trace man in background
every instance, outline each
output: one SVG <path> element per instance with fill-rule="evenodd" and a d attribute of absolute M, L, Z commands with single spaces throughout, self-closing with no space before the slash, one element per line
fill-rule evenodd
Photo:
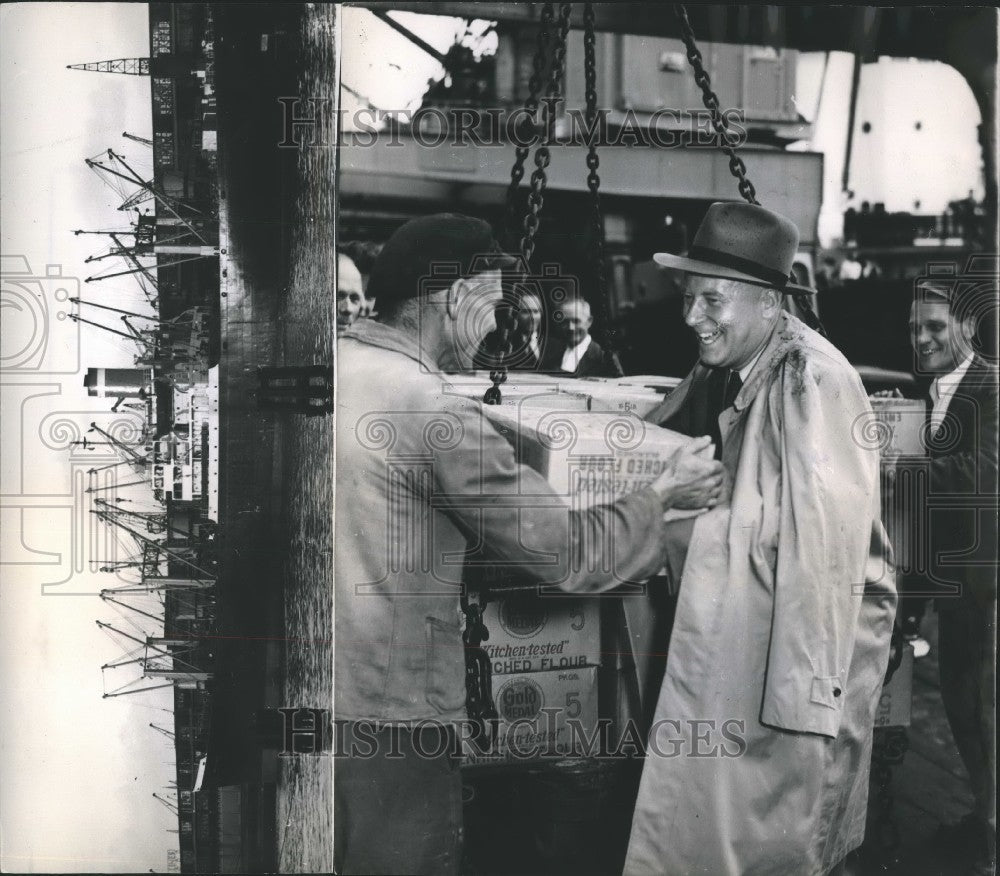
<path fill-rule="evenodd" d="M 522 294 L 514 327 L 508 338 L 508 354 L 503 359 L 503 363 L 510 371 L 538 371 L 542 360 L 545 341 L 545 332 L 543 328 L 543 309 L 541 297 L 535 291 L 527 291 Z M 482 342 L 475 357 L 475 367 L 480 370 L 492 370 L 500 363 L 500 331 L 498 327 L 490 332 Z M 510 313 L 510 305 L 503 304 L 498 313 L 498 321 Z"/>
<path fill-rule="evenodd" d="M 338 338 L 358 319 L 367 315 L 367 303 L 361 273 L 352 258 L 341 252 L 338 256 L 336 323 Z"/>
<path fill-rule="evenodd" d="M 988 363 L 973 349 L 977 312 L 994 312 L 995 301 L 983 299 L 984 290 L 972 283 L 931 281 L 920 284 L 911 309 L 910 328 L 918 377 L 929 378 L 930 415 L 928 449 L 928 593 L 934 593 L 938 619 L 938 659 L 942 699 L 955 742 L 969 776 L 974 802 L 973 810 L 956 824 L 943 825 L 937 835 L 938 843 L 957 853 L 972 852 L 971 873 L 992 874 L 995 868 L 996 794 L 995 725 L 997 558 L 998 375 L 996 365 Z M 988 287 L 986 295 L 996 296 L 996 287 Z"/>
<path fill-rule="evenodd" d="M 590 333 L 593 319 L 589 303 L 583 298 L 571 298 L 558 308 L 552 331 L 558 342 L 551 345 L 541 370 L 577 377 L 591 376 L 604 377 L 616 376 L 606 361 L 604 351 Z"/>

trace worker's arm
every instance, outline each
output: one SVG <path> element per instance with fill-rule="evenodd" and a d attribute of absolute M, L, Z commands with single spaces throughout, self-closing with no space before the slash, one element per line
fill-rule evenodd
<path fill-rule="evenodd" d="M 642 581 L 657 573 L 665 564 L 663 512 L 670 508 L 708 508 L 716 502 L 721 486 L 721 466 L 711 457 L 711 447 L 706 438 L 677 453 L 654 484 L 611 503 L 573 511 L 538 472 L 516 462 L 513 447 L 481 413 L 476 402 L 453 402 L 448 408 L 461 421 L 463 437 L 460 445 L 439 455 L 435 462 L 437 501 L 467 534 L 473 551 L 480 543 L 490 559 L 539 584 L 556 584 L 564 591 L 599 592 L 629 581 Z"/>

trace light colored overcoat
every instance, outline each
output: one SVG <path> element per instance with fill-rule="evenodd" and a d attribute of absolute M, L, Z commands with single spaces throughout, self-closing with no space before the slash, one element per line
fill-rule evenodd
<path fill-rule="evenodd" d="M 724 466 L 732 484 L 731 501 L 696 519 L 683 568 L 678 606 L 633 822 L 625 874 L 739 876 L 815 876 L 826 872 L 863 841 L 873 721 L 886 667 L 896 602 L 890 551 L 879 514 L 878 451 L 864 441 L 864 427 L 873 414 L 857 373 L 829 342 L 785 313 L 732 407 L 720 415 Z M 700 364 L 648 419 L 684 431 L 693 428 L 710 371 Z"/>

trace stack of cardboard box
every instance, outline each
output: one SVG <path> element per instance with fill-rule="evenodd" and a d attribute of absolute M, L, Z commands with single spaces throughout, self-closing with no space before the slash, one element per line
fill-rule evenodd
<path fill-rule="evenodd" d="M 508 381 L 501 385 L 502 404 L 541 407 L 550 405 L 553 410 L 563 409 L 619 412 L 643 417 L 660 404 L 679 382 L 679 378 L 656 376 L 645 376 L 614 378 L 580 378 L 531 372 L 517 372 L 509 375 Z M 449 379 L 444 390 L 472 398 L 482 399 L 485 392 L 492 384 L 486 371 L 465 375 L 456 375 Z"/>
<path fill-rule="evenodd" d="M 874 420 L 861 420 L 856 424 L 853 439 L 865 446 L 879 446 L 883 461 L 882 494 L 882 509 L 883 521 L 893 546 L 895 563 L 898 570 L 907 572 L 921 567 L 919 553 L 926 544 L 925 524 L 927 459 L 925 441 L 927 411 L 924 401 L 892 398 L 871 398 Z M 892 478 L 886 475 L 890 466 L 893 470 Z"/>
<path fill-rule="evenodd" d="M 483 618 L 490 637 L 482 644 L 491 662 L 494 700 L 500 720 L 497 745 L 488 755 L 467 749 L 466 764 L 481 765 L 558 758 L 587 752 L 598 721 L 598 673 L 602 663 L 602 613 L 608 614 L 616 597 L 574 597 L 532 589 L 497 567 L 477 571 L 469 580 L 470 586 L 489 589 L 497 598 L 487 604 Z M 670 455 L 692 439 L 641 421 L 637 416 L 600 411 L 570 411 L 504 405 L 485 408 L 486 414 L 512 443 L 520 461 L 542 474 L 571 509 L 611 501 L 655 481 Z M 613 674 L 621 669 L 616 647 L 605 668 Z M 615 569 L 613 546 L 609 556 L 601 558 L 611 578 Z M 690 516 L 691 512 L 670 512 L 671 517 Z"/>
<path fill-rule="evenodd" d="M 883 456 L 882 501 L 883 521 L 892 544 L 897 575 L 922 571 L 927 558 L 920 555 L 927 550 L 927 473 L 926 437 L 927 407 L 924 401 L 892 398 L 872 398 L 871 403 L 878 424 L 876 436 Z M 914 659 L 913 648 L 907 644 L 900 664 L 888 685 L 883 688 L 875 720 L 876 727 L 906 726 L 910 724 Z M 885 476 L 886 468 L 893 467 L 893 477 Z"/>
<path fill-rule="evenodd" d="M 494 590 L 495 598 L 487 604 L 482 618 L 490 636 L 483 644 L 492 668 L 492 692 L 499 720 L 497 737 L 492 750 L 485 754 L 468 746 L 466 750 L 466 764 L 470 766 L 535 762 L 563 758 L 580 752 L 582 734 L 592 738 L 598 717 L 597 668 L 601 662 L 599 600 L 529 592 L 501 596 Z"/>

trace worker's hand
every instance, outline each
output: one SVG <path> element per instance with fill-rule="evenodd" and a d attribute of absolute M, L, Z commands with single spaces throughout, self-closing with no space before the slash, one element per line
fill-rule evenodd
<path fill-rule="evenodd" d="M 651 486 L 661 499 L 664 510 L 672 508 L 689 510 L 712 508 L 720 501 L 723 485 L 723 466 L 713 458 L 714 448 L 710 437 L 704 436 L 693 440 L 688 446 L 679 449 L 670 457 L 664 470 Z"/>
<path fill-rule="evenodd" d="M 881 390 L 871 394 L 871 397 L 876 398 L 904 398 L 903 393 L 897 388 L 890 390 Z"/>

